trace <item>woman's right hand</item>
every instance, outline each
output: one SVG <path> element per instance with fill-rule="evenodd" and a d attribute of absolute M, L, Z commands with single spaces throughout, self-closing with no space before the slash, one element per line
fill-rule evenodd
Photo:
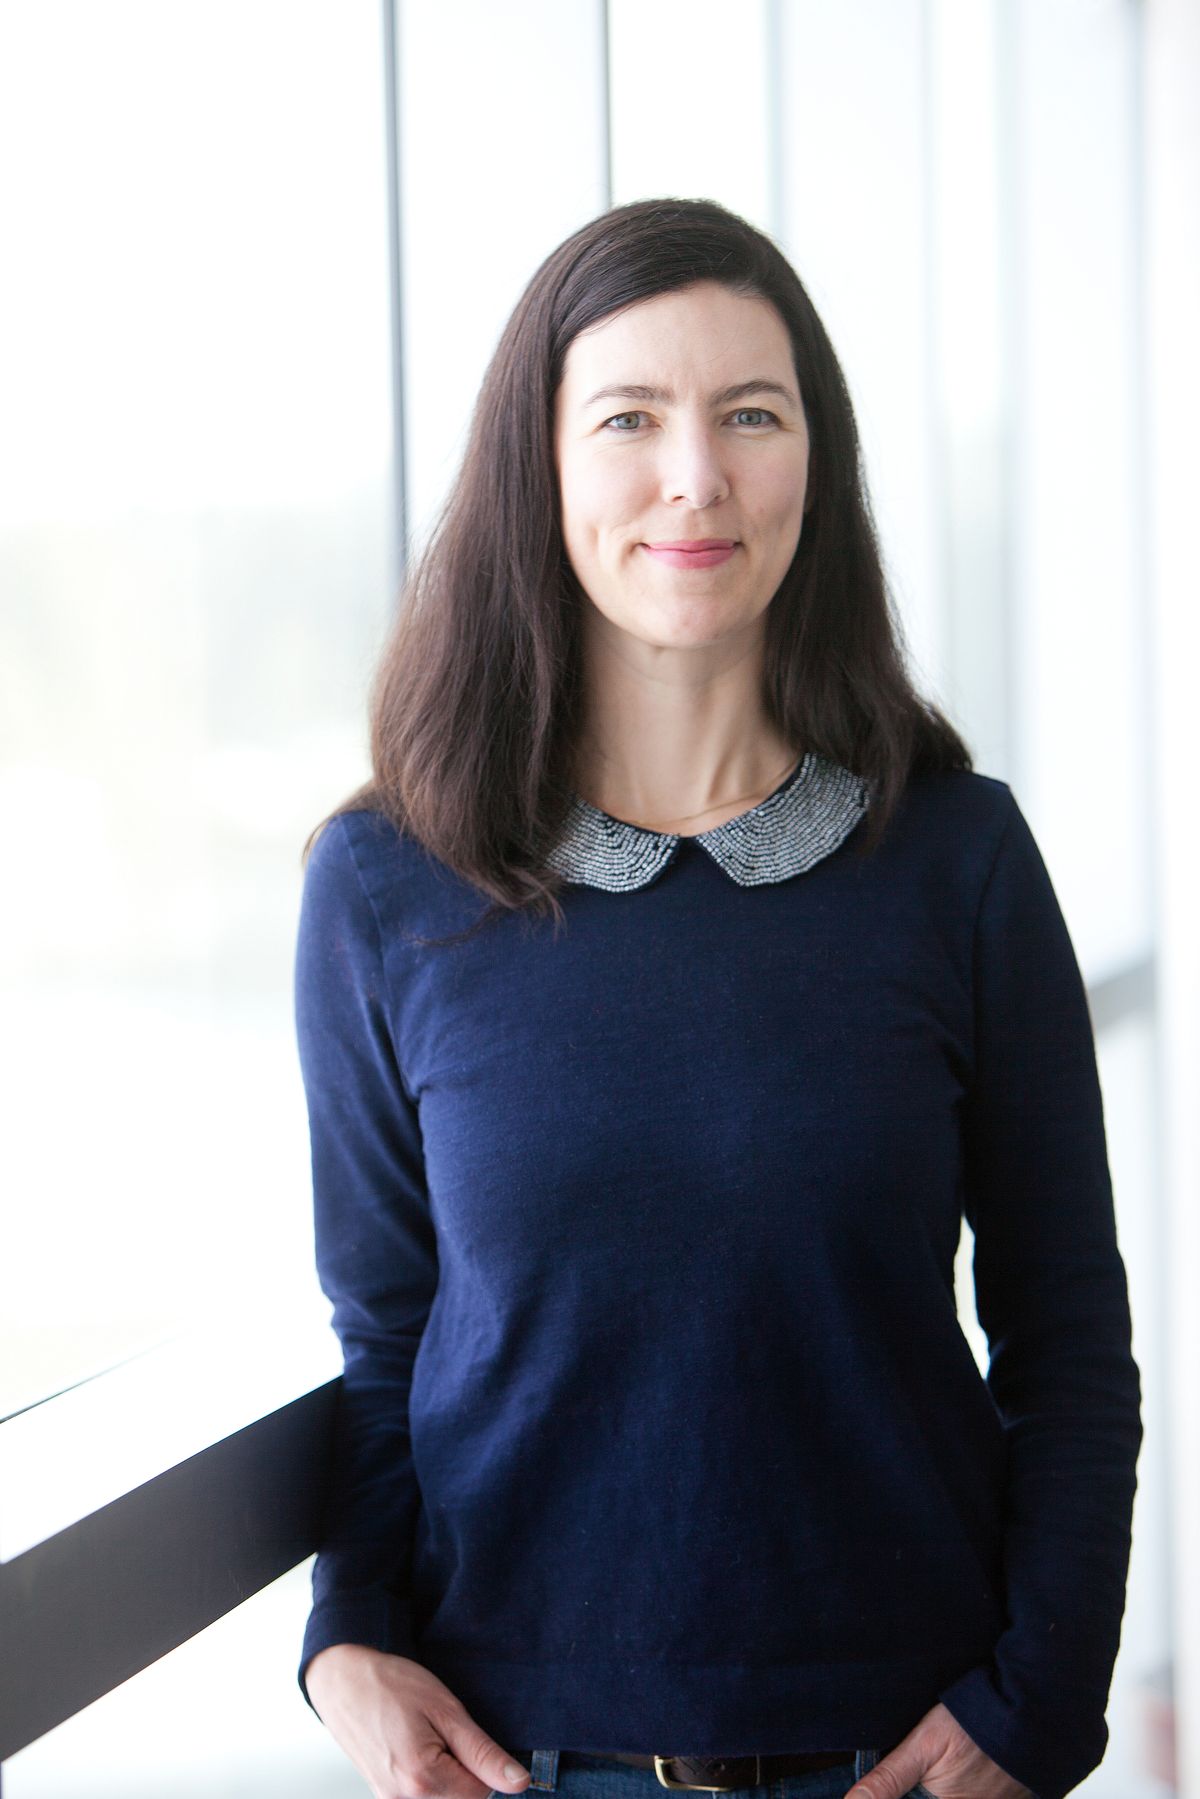
<path fill-rule="evenodd" d="M 365 1778 L 376 1799 L 485 1799 L 490 1791 L 523 1793 L 531 1776 L 510 1754 L 485 1733 L 451 1691 L 429 1670 L 411 1659 L 355 1644 L 336 1644 L 319 1651 L 307 1664 L 303 1678 L 314 1708 L 339 1745 Z"/>

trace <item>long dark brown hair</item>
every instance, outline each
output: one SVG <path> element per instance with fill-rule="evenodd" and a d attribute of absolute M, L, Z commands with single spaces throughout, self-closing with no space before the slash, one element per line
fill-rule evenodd
<path fill-rule="evenodd" d="M 871 804 L 856 848 L 864 855 L 876 848 L 911 773 L 972 766 L 971 751 L 942 713 L 914 689 L 907 672 L 902 628 L 883 573 L 851 402 L 835 351 L 798 276 L 770 237 L 710 200 L 662 198 L 614 207 L 569 236 L 536 270 L 505 326 L 482 382 L 463 460 L 425 548 L 409 570 L 369 692 L 371 777 L 313 829 L 302 850 L 303 864 L 321 827 L 341 812 L 365 808 L 382 813 L 493 902 L 484 916 L 522 907 L 563 920 L 560 877 L 540 864 L 570 805 L 581 726 L 583 591 L 563 548 L 554 435 L 555 398 L 575 336 L 622 308 L 706 280 L 771 302 L 788 330 L 810 442 L 808 504 L 795 557 L 766 611 L 763 706 L 774 727 L 798 751 L 816 750 L 869 780 Z"/>

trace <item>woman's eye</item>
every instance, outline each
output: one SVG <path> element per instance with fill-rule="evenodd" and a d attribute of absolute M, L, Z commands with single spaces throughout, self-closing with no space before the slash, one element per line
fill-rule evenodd
<path fill-rule="evenodd" d="M 765 408 L 738 408 L 734 418 L 746 413 L 759 415 L 759 419 L 777 422 L 777 416 Z M 619 426 L 621 420 L 638 419 L 644 417 L 644 413 L 634 411 L 613 416 L 604 422 L 604 429 L 613 426 Z M 618 429 L 614 434 L 623 434 L 630 435 L 634 432 Z"/>

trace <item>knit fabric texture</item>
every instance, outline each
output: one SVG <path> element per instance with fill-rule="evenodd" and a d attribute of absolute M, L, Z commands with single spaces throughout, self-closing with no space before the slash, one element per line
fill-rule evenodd
<path fill-rule="evenodd" d="M 1094 1043 L 1081 973 L 1042 855 L 1008 784 L 967 770 L 912 778 L 877 850 L 855 854 L 867 791 L 849 771 L 812 754 L 760 807 L 696 838 L 645 831 L 577 802 L 556 848 L 567 928 L 510 911 L 447 947 L 419 944 L 471 926 L 487 900 L 376 812 L 340 813 L 316 839 L 305 873 L 294 968 L 297 1038 L 310 1126 L 317 1267 L 344 1353 L 328 1505 L 299 1670 L 331 1643 L 362 1643 L 422 1662 L 503 1746 L 716 1756 L 893 1746 L 940 1700 L 990 1758 L 1042 1799 L 1059 1799 L 1100 1763 L 1124 1602 L 1142 1416 L 1124 1267 L 1118 1246 Z M 989 1351 L 982 1370 L 960 1323 L 953 1270 L 964 1222 L 973 1234 L 973 1300 Z"/>

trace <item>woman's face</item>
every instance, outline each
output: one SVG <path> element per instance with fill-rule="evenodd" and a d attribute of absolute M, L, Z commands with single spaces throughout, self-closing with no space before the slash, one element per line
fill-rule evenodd
<path fill-rule="evenodd" d="M 555 439 L 565 548 L 584 591 L 608 624 L 651 646 L 689 648 L 761 631 L 767 608 L 794 556 L 803 524 L 810 444 L 788 334 L 774 306 L 707 281 L 641 302 L 579 335 L 569 346 L 556 402 Z M 652 547 L 688 539 L 732 540 L 732 552 L 719 561 L 657 555 Z"/>

